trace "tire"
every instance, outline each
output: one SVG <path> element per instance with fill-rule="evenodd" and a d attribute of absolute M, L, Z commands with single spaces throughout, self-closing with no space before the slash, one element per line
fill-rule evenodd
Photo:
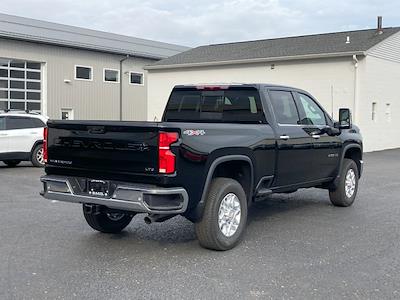
<path fill-rule="evenodd" d="M 231 249 L 239 243 L 245 230 L 247 219 L 247 197 L 241 185 L 235 180 L 228 178 L 214 178 L 211 184 L 203 214 L 201 221 L 195 224 L 195 229 L 200 245 L 205 248 L 222 251 Z M 241 218 L 237 222 L 238 218 L 232 218 L 224 224 L 224 220 L 219 217 L 220 210 L 225 207 L 229 207 L 226 212 L 234 213 Z M 240 212 L 237 211 L 237 206 L 227 206 L 221 205 L 222 202 L 226 203 L 240 203 Z M 233 228 L 233 233 L 228 229 Z M 229 220 L 230 216 L 225 214 Z M 235 223 L 239 225 L 235 228 Z"/>
<path fill-rule="evenodd" d="M 95 212 L 89 213 L 85 212 L 84 204 L 83 207 L 83 211 L 85 219 L 90 227 L 94 228 L 93 229 L 103 233 L 118 233 L 128 226 L 134 216 L 121 213 L 120 216 L 113 215 L 112 213 L 101 212 Z"/>
<path fill-rule="evenodd" d="M 19 164 L 20 164 L 21 161 L 19 160 L 6 160 L 2 162 L 7 165 L 9 167 L 15 167 Z"/>
<path fill-rule="evenodd" d="M 329 191 L 330 200 L 333 205 L 341 207 L 347 207 L 352 205 L 356 197 L 358 189 L 358 185 L 359 177 L 358 168 L 356 164 L 353 160 L 345 158 L 343 162 L 338 185 L 337 185 L 336 189 Z"/>
<path fill-rule="evenodd" d="M 44 167 L 45 165 L 43 155 L 43 144 L 38 144 L 34 149 L 32 152 L 31 159 L 32 164 L 36 167 Z"/>

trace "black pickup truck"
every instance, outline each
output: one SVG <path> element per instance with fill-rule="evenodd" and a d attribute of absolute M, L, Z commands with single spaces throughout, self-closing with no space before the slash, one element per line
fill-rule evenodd
<path fill-rule="evenodd" d="M 309 93 L 295 88 L 263 84 L 236 84 L 230 85 L 176 86 L 172 91 L 161 122 L 83 121 L 49 121 L 45 133 L 45 143 L 46 175 L 41 178 L 44 188 L 41 194 L 46 198 L 83 204 L 83 214 L 88 224 L 97 231 L 116 234 L 125 228 L 136 213 L 147 213 L 145 223 L 160 222 L 180 214 L 195 223 L 196 232 L 201 245 L 209 249 L 224 250 L 232 248 L 238 243 L 246 227 L 248 207 L 256 200 L 264 198 L 273 193 L 291 193 L 300 188 L 314 187 L 327 189 L 332 203 L 337 206 L 350 206 L 356 197 L 358 182 L 362 172 L 362 140 L 359 129 L 351 124 L 351 115 L 349 109 L 339 109 L 339 122 L 335 122 Z"/>

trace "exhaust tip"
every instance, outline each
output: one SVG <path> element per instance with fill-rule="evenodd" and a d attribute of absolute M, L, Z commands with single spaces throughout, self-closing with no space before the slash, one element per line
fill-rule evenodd
<path fill-rule="evenodd" d="M 150 217 L 146 216 L 145 218 L 144 216 L 144 222 L 149 225 L 150 223 L 151 225 L 152 221 Z"/>

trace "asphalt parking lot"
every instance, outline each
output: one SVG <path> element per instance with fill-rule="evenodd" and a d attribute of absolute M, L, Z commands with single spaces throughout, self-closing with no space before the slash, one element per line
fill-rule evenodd
<path fill-rule="evenodd" d="M 355 299 L 381 299 L 400 298 L 400 155 L 400 149 L 365 154 L 365 168 L 356 202 L 351 208 L 338 208 L 331 205 L 326 191 L 316 189 L 299 191 L 289 195 L 276 195 L 267 201 L 258 203 L 251 208 L 248 227 L 244 240 L 239 246 L 229 252 L 216 252 L 200 248 L 196 240 L 193 225 L 179 216 L 161 224 L 146 225 L 142 215 L 136 215 L 130 226 L 121 235 L 105 235 L 93 231 L 85 222 L 79 205 L 44 200 L 38 195 L 40 188 L 39 177 L 43 171 L 25 164 L 11 170 L 0 164 L 0 299 L 94 299 L 187 298 L 196 299 L 215 298 L 332 299 L 344 298 Z"/>

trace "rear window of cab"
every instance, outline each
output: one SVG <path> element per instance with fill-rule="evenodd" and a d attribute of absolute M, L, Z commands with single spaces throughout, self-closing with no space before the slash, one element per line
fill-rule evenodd
<path fill-rule="evenodd" d="M 265 119 L 262 108 L 259 92 L 256 88 L 237 88 L 215 89 L 187 88 L 182 89 L 174 89 L 171 95 L 167 105 L 164 117 L 164 121 L 174 122 L 178 121 L 185 122 L 194 122 L 249 123 L 264 123 Z"/>

